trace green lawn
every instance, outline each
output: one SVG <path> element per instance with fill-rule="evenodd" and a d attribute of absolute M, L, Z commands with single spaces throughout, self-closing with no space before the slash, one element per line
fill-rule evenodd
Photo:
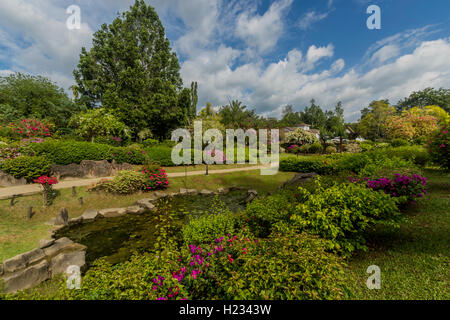
<path fill-rule="evenodd" d="M 48 208 L 43 208 L 41 195 L 26 196 L 18 198 L 14 207 L 9 206 L 10 200 L 0 200 L 0 262 L 16 255 L 30 250 L 36 247 L 40 239 L 49 237 L 52 227 L 44 224 L 51 218 L 55 216 L 61 208 L 67 208 L 71 218 L 80 216 L 86 209 L 99 209 L 115 207 L 123 207 L 132 205 L 139 199 L 148 197 L 148 193 L 143 193 L 125 196 L 101 194 L 93 192 L 88 192 L 86 187 L 77 188 L 78 196 L 72 198 L 71 189 L 60 190 L 60 194 L 55 200 L 53 205 Z M 205 175 L 174 178 L 169 179 L 170 183 L 169 192 L 176 192 L 181 188 L 209 189 L 214 190 L 221 187 L 241 186 L 255 189 L 263 193 L 275 191 L 279 185 L 292 177 L 293 173 L 280 172 L 274 176 L 261 176 L 259 169 L 246 172 L 238 172 L 226 174 Z M 26 219 L 27 208 L 33 206 L 35 214 L 31 220 Z M 78 197 L 83 197 L 84 201 L 83 205 L 78 204 Z"/>
<path fill-rule="evenodd" d="M 450 175 L 437 171 L 426 170 L 425 175 L 429 179 L 428 188 L 429 192 L 428 196 L 406 212 L 406 218 L 398 231 L 381 230 L 370 235 L 370 251 L 356 256 L 349 261 L 348 274 L 348 284 L 353 292 L 352 299 L 450 299 Z M 369 275 L 365 271 L 369 265 L 378 265 L 381 270 L 381 290 L 369 290 L 366 285 L 366 281 Z"/>

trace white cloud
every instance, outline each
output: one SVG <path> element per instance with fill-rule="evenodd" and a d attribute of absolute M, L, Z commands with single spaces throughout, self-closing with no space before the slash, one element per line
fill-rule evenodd
<path fill-rule="evenodd" d="M 252 15 L 248 12 L 242 13 L 237 20 L 236 33 L 237 36 L 245 41 L 248 46 L 255 49 L 260 53 L 268 52 L 270 50 L 276 45 L 283 32 L 284 25 L 282 17 L 284 13 L 292 4 L 293 0 L 280 0 L 273 3 L 267 11 L 262 15 L 256 14 Z"/>
<path fill-rule="evenodd" d="M 308 12 L 299 20 L 298 25 L 301 30 L 306 30 L 310 28 L 313 24 L 320 21 L 324 19 L 328 16 L 329 12 L 319 13 L 315 11 L 312 11 Z"/>
<path fill-rule="evenodd" d="M 370 61 L 380 64 L 392 58 L 397 57 L 400 53 L 400 49 L 397 45 L 391 44 L 382 47 L 373 54 Z"/>

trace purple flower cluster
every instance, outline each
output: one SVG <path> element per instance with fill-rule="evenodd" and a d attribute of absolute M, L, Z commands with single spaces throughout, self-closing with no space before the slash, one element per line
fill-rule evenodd
<path fill-rule="evenodd" d="M 425 185 L 426 187 L 427 180 L 426 178 L 416 174 L 410 176 L 398 174 L 395 174 L 395 176 L 393 179 L 382 177 L 377 179 L 373 179 L 365 178 L 361 179 L 350 177 L 349 180 L 352 183 L 366 183 L 367 187 L 375 191 L 382 191 L 389 194 L 393 197 L 406 197 L 408 202 L 415 203 L 414 199 L 423 197 L 426 192 Z"/>

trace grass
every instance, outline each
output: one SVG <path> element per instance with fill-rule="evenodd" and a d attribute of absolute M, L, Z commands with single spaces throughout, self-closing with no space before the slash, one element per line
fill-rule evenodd
<path fill-rule="evenodd" d="M 34 249 L 40 239 L 48 238 L 53 226 L 44 224 L 55 216 L 61 208 L 66 208 L 71 218 L 80 216 L 86 209 L 97 209 L 129 206 L 134 204 L 136 200 L 148 197 L 148 193 L 143 193 L 131 195 L 111 195 L 92 192 L 88 192 L 86 187 L 79 187 L 77 191 L 77 196 L 73 198 L 71 189 L 58 190 L 60 193 L 54 201 L 53 205 L 47 208 L 42 208 L 42 195 L 36 195 L 17 198 L 15 206 L 10 207 L 10 200 L 0 200 L 0 262 L 19 254 Z M 274 192 L 280 184 L 292 177 L 293 173 L 280 172 L 274 176 L 261 176 L 259 170 L 223 174 L 192 176 L 175 178 L 171 178 L 169 192 L 175 192 L 182 188 L 208 189 L 213 190 L 221 187 L 240 186 L 256 189 L 261 193 Z M 30 221 L 26 219 L 28 206 L 33 206 L 34 215 Z M 83 197 L 83 206 L 78 203 L 78 197 Z"/>
<path fill-rule="evenodd" d="M 450 299 L 450 175 L 434 170 L 427 170 L 424 175 L 429 178 L 428 189 L 429 193 L 427 197 L 405 212 L 406 218 L 399 230 L 380 230 L 369 235 L 369 252 L 356 255 L 349 261 L 348 272 L 348 283 L 353 294 L 349 298 L 353 299 L 374 300 L 407 299 Z M 366 281 L 369 276 L 365 270 L 371 265 L 378 265 L 381 270 L 381 289 L 369 290 L 366 285 Z"/>

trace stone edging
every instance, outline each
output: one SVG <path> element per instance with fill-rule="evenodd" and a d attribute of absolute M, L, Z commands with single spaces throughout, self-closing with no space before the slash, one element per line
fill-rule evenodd
<path fill-rule="evenodd" d="M 85 258 L 86 246 L 74 242 L 68 238 L 61 238 L 55 241 L 55 235 L 58 230 L 65 227 L 79 224 L 92 222 L 99 218 L 110 218 L 123 216 L 127 214 L 141 214 L 149 211 L 152 212 L 156 211 L 156 207 L 153 203 L 162 198 L 179 196 L 180 195 L 201 195 L 205 196 L 214 195 L 227 195 L 230 191 L 243 190 L 247 188 L 233 186 L 228 188 L 219 188 L 216 192 L 204 189 L 199 192 L 195 189 L 187 189 L 181 188 L 178 193 L 166 193 L 158 191 L 154 192 L 151 197 L 141 199 L 136 201 L 136 205 L 122 208 L 110 208 L 98 210 L 86 210 L 80 217 L 68 219 L 67 210 L 63 209 L 51 222 L 54 227 L 50 240 L 40 239 L 38 248 L 16 256 L 7 260 L 0 264 L 0 280 L 2 280 L 3 290 L 6 293 L 11 293 L 30 288 L 39 284 L 44 281 L 53 277 L 57 274 L 65 273 L 68 267 L 72 265 L 77 265 L 83 271 L 86 267 Z M 252 201 L 258 194 L 256 190 L 251 189 L 247 191 L 246 203 Z"/>

